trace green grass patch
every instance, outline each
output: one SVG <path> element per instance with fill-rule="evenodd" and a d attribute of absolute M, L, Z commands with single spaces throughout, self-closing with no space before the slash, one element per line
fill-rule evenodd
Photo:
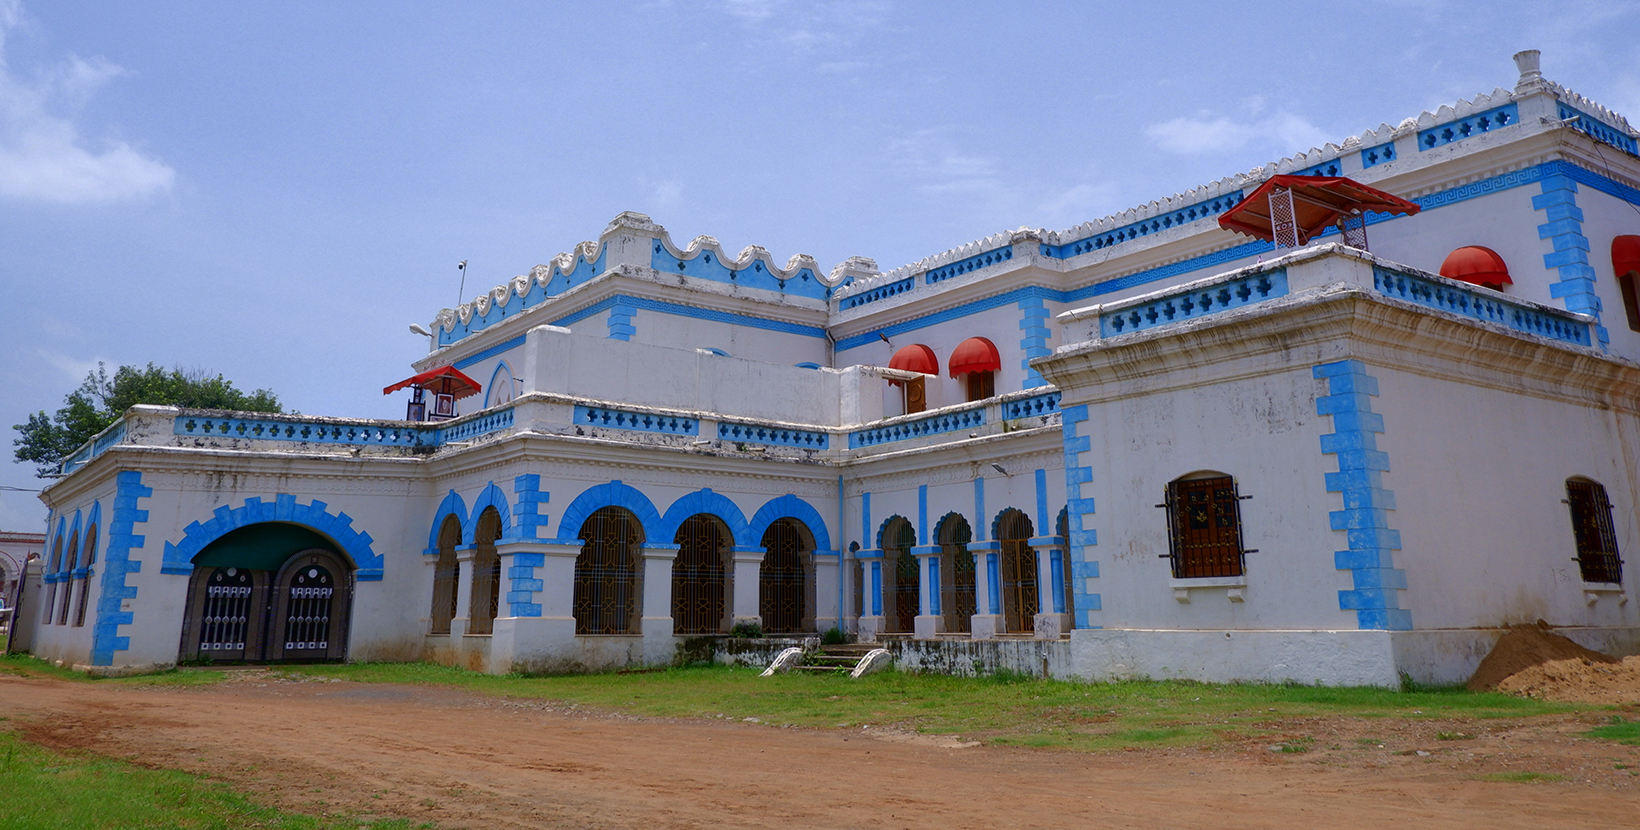
<path fill-rule="evenodd" d="M 1620 716 L 1613 715 L 1607 724 L 1599 726 L 1585 733 L 1586 736 L 1615 742 L 1623 744 L 1640 746 L 1640 721 L 1626 721 Z"/>
<path fill-rule="evenodd" d="M 259 805 L 224 786 L 183 773 L 140 768 L 118 761 L 86 755 L 53 752 L 28 743 L 13 734 L 0 731 L 0 815 L 7 830 L 81 830 L 161 828 L 184 830 L 236 830 L 240 828 L 265 828 L 272 830 L 399 830 L 432 826 L 397 820 L 370 820 L 352 816 L 319 817 L 290 813 Z"/>
<path fill-rule="evenodd" d="M 357 681 L 456 686 L 478 692 L 657 717 L 756 719 L 765 724 L 825 728 L 883 726 L 1008 744 L 1097 751 L 1137 746 L 1207 746 L 1250 739 L 1287 738 L 1272 731 L 1293 718 L 1337 716 L 1398 719 L 1439 718 L 1517 718 L 1577 711 L 1589 708 L 1455 688 L 1406 692 L 1386 689 L 1254 684 L 1208 684 L 1185 681 L 1070 682 L 1004 677 L 961 678 L 942 675 L 884 672 L 853 681 L 845 676 L 787 674 L 761 679 L 753 668 L 708 666 L 629 674 L 613 673 L 546 677 L 496 676 L 426 663 L 369 663 L 288 667 L 281 671 Z"/>
<path fill-rule="evenodd" d="M 122 685 L 169 686 L 184 686 L 203 685 L 218 682 L 226 676 L 222 671 L 198 671 L 175 669 L 123 677 L 101 677 L 68 668 L 58 667 L 42 659 L 25 654 L 0 655 L 0 675 L 32 677 L 46 677 L 65 680 L 106 683 Z"/>
<path fill-rule="evenodd" d="M 1476 780 L 1510 783 L 1549 783 L 1567 780 L 1566 777 L 1558 774 L 1522 771 L 1518 772 L 1510 772 L 1488 773 L 1475 776 Z"/>

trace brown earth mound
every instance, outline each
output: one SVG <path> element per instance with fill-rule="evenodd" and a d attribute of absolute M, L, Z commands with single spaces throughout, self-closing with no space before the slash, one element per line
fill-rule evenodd
<path fill-rule="evenodd" d="M 1502 680 L 1496 687 L 1499 691 L 1552 701 L 1618 705 L 1640 703 L 1640 657 L 1631 656 L 1616 664 L 1585 659 L 1557 660 L 1527 668 Z"/>
<path fill-rule="evenodd" d="M 1497 689 L 1503 680 L 1522 671 L 1554 661 L 1588 661 L 1592 663 L 1617 663 L 1617 659 L 1586 648 L 1560 635 L 1552 634 L 1540 620 L 1538 625 L 1521 625 L 1511 627 L 1477 668 L 1466 686 L 1471 690 L 1486 691 Z"/>

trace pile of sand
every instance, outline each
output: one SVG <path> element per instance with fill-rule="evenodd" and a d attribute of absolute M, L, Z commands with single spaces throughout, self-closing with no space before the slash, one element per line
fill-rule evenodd
<path fill-rule="evenodd" d="M 1479 691 L 1499 690 L 1508 693 L 1555 701 L 1617 704 L 1640 702 L 1640 657 L 1631 657 L 1620 662 L 1617 658 L 1593 651 L 1549 630 L 1546 624 L 1540 622 L 1535 626 L 1514 626 L 1499 640 L 1468 682 L 1468 688 Z"/>

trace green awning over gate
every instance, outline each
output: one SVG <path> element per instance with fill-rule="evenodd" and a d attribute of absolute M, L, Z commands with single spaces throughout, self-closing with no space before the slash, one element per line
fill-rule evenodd
<path fill-rule="evenodd" d="M 301 551 L 316 548 L 326 550 L 346 559 L 332 542 L 309 528 L 300 525 L 275 522 L 265 522 L 250 525 L 231 531 L 206 546 L 194 560 L 195 567 L 233 567 L 255 570 L 277 571 L 290 556 Z"/>

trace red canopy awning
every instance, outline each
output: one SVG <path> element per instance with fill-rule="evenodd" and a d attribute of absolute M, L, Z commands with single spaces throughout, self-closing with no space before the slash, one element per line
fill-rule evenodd
<path fill-rule="evenodd" d="M 1382 213 L 1413 215 L 1421 209 L 1416 204 L 1344 177 L 1277 175 L 1266 181 L 1234 207 L 1219 217 L 1218 222 L 1222 228 L 1268 241 L 1274 241 L 1269 202 L 1270 191 L 1279 186 L 1292 190 L 1299 244 L 1305 244 L 1345 217 L 1359 212 L 1372 211 Z"/>
<path fill-rule="evenodd" d="M 917 372 L 924 374 L 938 374 L 938 359 L 931 348 L 922 344 L 913 344 L 904 347 L 897 351 L 890 361 L 889 368 Z M 898 381 L 889 381 L 894 385 L 898 385 Z"/>
<path fill-rule="evenodd" d="M 1440 269 L 1441 276 L 1483 286 L 1498 287 L 1512 283 L 1506 264 L 1496 252 L 1483 246 L 1465 246 L 1457 249 L 1447 256 Z"/>
<path fill-rule="evenodd" d="M 482 386 L 452 366 L 443 366 L 419 374 L 384 388 L 384 395 L 411 386 L 418 386 L 438 394 L 451 394 L 457 400 L 480 393 Z"/>
<path fill-rule="evenodd" d="M 982 371 L 998 371 L 1001 366 L 999 353 L 993 342 L 984 337 L 977 336 L 963 340 L 952 353 L 948 363 L 948 369 L 952 378 L 966 373 Z"/>
<path fill-rule="evenodd" d="M 1617 276 L 1633 272 L 1640 272 L 1640 236 L 1634 235 L 1621 235 L 1613 238 L 1612 249 L 1612 256 L 1614 272 Z"/>

